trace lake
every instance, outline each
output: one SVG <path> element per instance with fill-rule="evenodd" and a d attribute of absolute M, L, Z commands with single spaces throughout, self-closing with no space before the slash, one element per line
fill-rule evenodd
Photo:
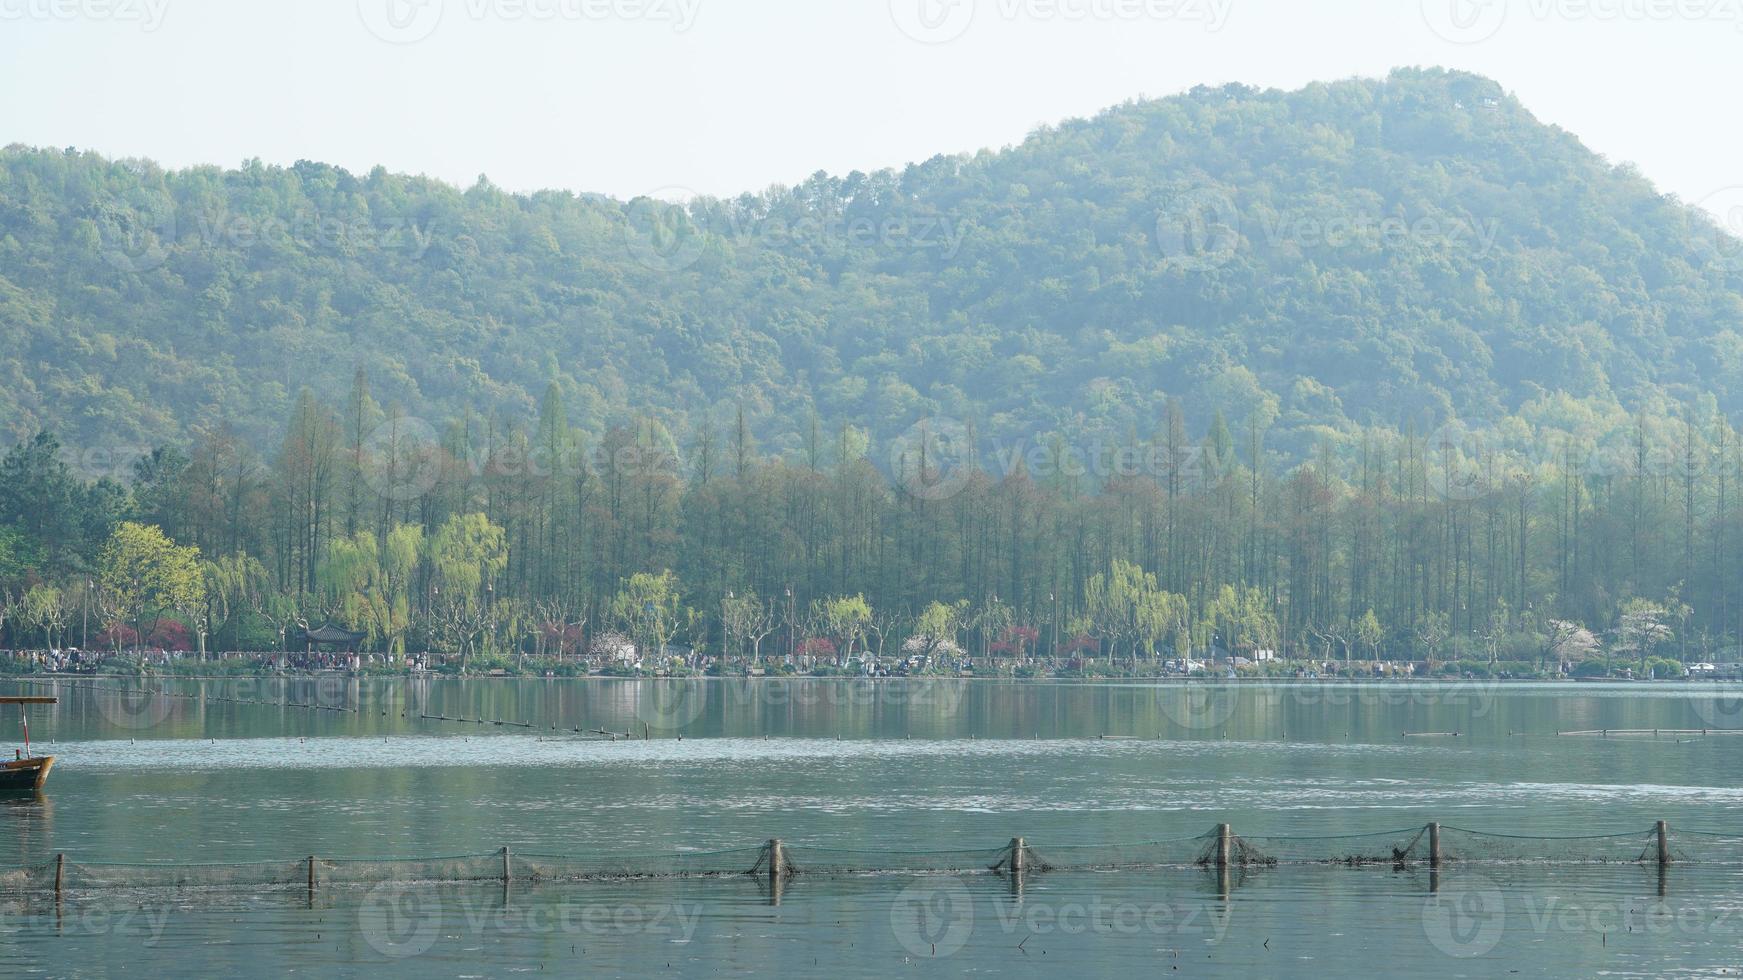
<path fill-rule="evenodd" d="M 152 682 L 173 697 L 124 689 L 120 681 L 0 682 L 0 693 L 59 694 L 61 705 L 31 709 L 32 743 L 60 760 L 43 798 L 0 802 L 1 865 L 118 864 L 332 861 L 510 853 L 601 856 L 658 870 L 663 855 L 732 851 L 714 862 L 754 864 L 763 841 L 781 838 L 801 872 L 775 893 L 753 876 L 512 885 L 348 886 L 300 889 L 72 890 L 58 907 L 40 896 L 0 896 L 0 947 L 12 972 L 79 977 L 158 972 L 261 974 L 300 970 L 471 976 L 563 969 L 606 975 L 820 972 L 855 975 L 1157 970 L 1216 975 L 1492 975 L 1500 968 L 1567 975 L 1735 975 L 1743 962 L 1743 842 L 1699 835 L 1743 833 L 1743 735 L 1697 734 L 1743 728 L 1743 688 L 1705 684 L 1070 684 L 973 681 L 322 679 Z M 1430 822 L 1509 837 L 1460 837 L 1461 858 L 1434 876 L 1423 866 L 1252 866 L 1226 879 L 1189 863 L 1134 871 L 1051 870 L 1012 880 L 989 874 L 810 873 L 846 851 L 864 868 L 969 867 L 1021 836 L 1042 860 L 1194 838 L 1225 822 L 1262 853 L 1340 856 L 1343 835 L 1411 830 Z M 1659 819 L 1670 822 L 1678 859 L 1666 875 L 1632 860 Z M 1492 860 L 1570 855 L 1620 857 L 1611 864 Z M 1616 832 L 1616 842 L 1538 841 Z"/>

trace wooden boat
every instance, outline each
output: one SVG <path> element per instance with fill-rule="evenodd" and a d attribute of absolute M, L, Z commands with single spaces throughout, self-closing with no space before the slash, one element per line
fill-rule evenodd
<path fill-rule="evenodd" d="M 30 756 L 28 720 L 24 713 L 24 706 L 30 704 L 54 704 L 59 700 L 54 697 L 0 696 L 0 704 L 16 704 L 20 706 L 20 716 L 23 726 L 24 748 L 20 751 L 15 749 L 15 760 L 0 762 L 0 792 L 10 793 L 39 791 L 45 782 L 55 761 L 53 756 Z"/>

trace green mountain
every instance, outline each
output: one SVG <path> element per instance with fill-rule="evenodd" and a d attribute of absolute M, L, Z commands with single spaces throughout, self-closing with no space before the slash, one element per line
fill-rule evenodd
<path fill-rule="evenodd" d="M 555 192 L 509 195 L 482 179 L 469 190 L 378 169 L 362 177 L 321 163 L 164 171 L 150 163 L 15 146 L 0 153 L 0 424 L 9 439 L 50 426 L 72 445 L 153 446 L 228 422 L 263 447 L 276 444 L 303 386 L 336 407 L 361 366 L 378 401 L 439 422 L 469 410 L 528 420 L 553 381 L 578 426 L 594 431 L 648 414 L 680 434 L 704 418 L 724 426 L 741 404 L 766 448 L 797 448 L 812 417 L 858 425 L 886 440 L 931 414 L 954 416 L 992 437 L 1155 433 L 1173 397 L 1200 431 L 1215 413 L 1272 423 L 1271 445 L 1299 454 L 1362 427 L 1516 415 L 1548 427 L 1698 403 L 1734 414 L 1743 409 L 1743 250 L 1702 214 L 1538 121 L 1491 80 L 1439 70 L 1400 70 L 1387 79 L 1317 84 L 1292 93 L 1231 86 L 1127 105 L 1036 132 L 1020 145 L 870 174 L 816 175 L 795 187 L 680 206 Z"/>

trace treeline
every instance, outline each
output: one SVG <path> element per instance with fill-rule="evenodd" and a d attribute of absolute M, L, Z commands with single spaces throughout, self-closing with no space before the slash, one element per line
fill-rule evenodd
<path fill-rule="evenodd" d="M 1189 432 L 1183 407 L 1171 401 L 1154 429 L 1103 445 L 990 446 L 971 426 L 929 419 L 892 444 L 875 447 L 861 430 L 808 420 L 800 453 L 764 453 L 743 421 L 675 434 L 656 421 L 614 427 L 595 440 L 572 422 L 554 385 L 530 420 L 463 415 L 438 429 L 377 404 L 361 371 L 343 405 L 302 397 L 278 446 L 260 453 L 220 426 L 185 449 L 164 447 L 135 462 L 129 480 L 82 480 L 50 434 L 16 445 L 0 462 L 0 584 L 8 598 L 3 628 L 12 646 L 85 641 L 99 629 L 146 639 L 167 620 L 210 649 L 273 649 L 304 628 L 330 622 L 365 632 L 372 650 L 438 649 L 473 657 L 574 653 L 610 634 L 647 651 L 674 644 L 710 653 L 850 655 L 868 650 L 1139 657 L 1272 650 L 1295 656 L 1579 660 L 1602 652 L 1716 659 L 1737 647 L 1743 617 L 1736 437 L 1724 418 L 1620 418 L 1603 435 L 1539 433 L 1512 419 L 1492 427 L 1363 432 L 1353 452 L 1325 451 L 1298 465 L 1268 451 L 1264 426 L 1214 419 L 1207 431 Z M 167 547 L 200 578 L 155 593 L 146 573 L 167 563 Z"/>

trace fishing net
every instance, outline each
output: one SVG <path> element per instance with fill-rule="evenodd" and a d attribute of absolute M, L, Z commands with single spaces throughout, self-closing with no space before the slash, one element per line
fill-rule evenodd
<path fill-rule="evenodd" d="M 381 883 L 467 882 L 504 879 L 503 855 L 499 852 L 426 858 L 366 859 L 316 859 L 316 886 Z M 307 864 L 302 865 L 306 880 Z"/>
<path fill-rule="evenodd" d="M 94 891 L 140 889 L 258 889 L 307 884 L 308 861 L 163 864 L 88 863 L 69 859 L 65 862 L 61 888 L 67 891 Z M 52 864 L 46 882 L 39 874 L 32 885 L 54 889 Z"/>
<path fill-rule="evenodd" d="M 1110 870 L 1153 867 L 1188 867 L 1201 863 L 1214 853 L 1216 834 L 1141 842 L 1075 844 L 1027 843 L 1028 855 L 1024 870 Z"/>
<path fill-rule="evenodd" d="M 1339 864 L 1356 866 L 1378 864 L 1405 864 L 1429 858 L 1427 829 L 1422 826 L 1391 831 L 1340 835 L 1296 836 L 1249 836 L 1236 838 L 1231 863 L 1243 865 L 1303 864 Z"/>
<path fill-rule="evenodd" d="M 532 853 L 510 852 L 509 867 L 512 879 L 537 882 L 611 879 L 705 877 L 747 873 L 756 868 L 765 857 L 767 845 L 722 850 L 595 855 Z M 496 876 L 502 875 L 501 855 L 497 855 Z"/>
<path fill-rule="evenodd" d="M 1565 864 L 1626 863 L 1657 860 L 1657 839 L 1655 827 L 1630 832 L 1573 836 L 1530 836 L 1478 831 L 1448 826 L 1441 828 L 1441 844 L 1443 859 L 1449 862 L 1480 863 L 1532 863 Z"/>
<path fill-rule="evenodd" d="M 1671 860 L 1676 863 L 1711 864 L 1722 865 L 1743 865 L 1743 833 L 1679 828 L 1669 831 L 1668 840 Z"/>
<path fill-rule="evenodd" d="M 872 873 L 895 872 L 968 873 L 989 871 L 1008 857 L 1009 846 L 993 848 L 961 848 L 922 850 L 897 850 L 866 848 L 838 848 L 789 844 L 782 847 L 785 865 L 793 873 Z"/>
<path fill-rule="evenodd" d="M 440 857 L 380 858 L 316 858 L 234 863 L 100 863 L 64 858 L 0 869 L 0 894 L 20 895 L 134 889 L 224 889 L 325 888 L 386 883 L 548 882 L 769 875 L 775 848 L 772 842 L 739 848 L 643 853 L 563 854 L 506 850 Z M 1243 870 L 1321 865 L 1415 867 L 1433 864 L 1436 833 L 1431 825 L 1389 831 L 1320 836 L 1238 835 L 1220 828 L 1198 836 L 1123 843 L 1053 843 L 1021 839 L 996 846 L 908 850 L 799 843 L 779 845 L 784 875 L 844 875 L 890 873 L 993 873 L 1213 867 L 1223 863 Z M 1515 835 L 1441 825 L 1437 830 L 1441 865 L 1522 864 L 1561 865 L 1624 863 L 1657 865 L 1661 854 L 1670 863 L 1743 866 L 1743 834 L 1697 829 L 1659 833 L 1657 826 L 1627 832 L 1571 836 Z"/>

